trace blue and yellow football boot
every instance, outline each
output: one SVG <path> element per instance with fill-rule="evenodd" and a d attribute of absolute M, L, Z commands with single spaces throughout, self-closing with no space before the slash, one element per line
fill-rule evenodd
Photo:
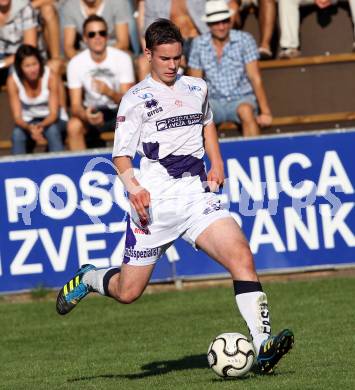
<path fill-rule="evenodd" d="M 259 354 L 257 358 L 257 362 L 259 369 L 262 374 L 272 373 L 274 369 L 279 361 L 292 347 L 294 343 L 294 335 L 292 331 L 288 329 L 284 329 L 277 335 L 271 336 L 263 342 L 260 348 Z"/>
<path fill-rule="evenodd" d="M 92 291 L 87 285 L 83 283 L 82 279 L 85 273 L 92 270 L 96 269 L 96 267 L 90 264 L 85 264 L 79 269 L 71 280 L 65 284 L 58 294 L 56 304 L 56 310 L 60 315 L 64 315 L 70 312 L 88 293 Z"/>

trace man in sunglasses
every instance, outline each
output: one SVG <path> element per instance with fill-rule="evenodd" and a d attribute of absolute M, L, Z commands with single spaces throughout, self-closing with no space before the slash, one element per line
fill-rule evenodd
<path fill-rule="evenodd" d="M 101 16 L 92 15 L 85 20 L 83 27 L 84 40 L 87 46 L 85 50 L 73 57 L 68 64 L 67 75 L 72 117 L 67 124 L 69 150 L 84 150 L 86 146 L 85 134 L 91 135 L 91 139 L 95 140 L 100 132 L 114 131 L 117 110 L 123 94 L 132 86 L 135 80 L 132 60 L 128 54 L 118 49 L 107 46 L 107 24 Z"/>
<path fill-rule="evenodd" d="M 269 126 L 273 120 L 258 66 L 258 60 L 259 56 L 256 42 L 250 34 L 239 30 L 232 30 L 231 18 L 234 13 L 223 0 L 206 1 L 206 12 L 203 20 L 208 24 L 210 32 L 197 37 L 193 41 L 188 63 L 190 75 L 196 77 L 205 76 L 209 90 L 209 98 L 215 121 L 218 124 L 227 121 L 241 123 L 244 136 L 256 136 L 260 134 L 260 127 Z"/>

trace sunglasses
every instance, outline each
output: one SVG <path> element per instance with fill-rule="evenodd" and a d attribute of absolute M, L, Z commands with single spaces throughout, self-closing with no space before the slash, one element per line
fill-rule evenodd
<path fill-rule="evenodd" d="M 102 37 L 107 37 L 107 31 L 105 30 L 101 30 L 97 31 L 91 31 L 87 33 L 88 38 L 92 39 L 93 38 L 97 35 L 101 36 Z"/>

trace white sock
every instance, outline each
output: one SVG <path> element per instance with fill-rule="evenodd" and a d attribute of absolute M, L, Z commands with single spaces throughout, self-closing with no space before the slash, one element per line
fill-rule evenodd
<path fill-rule="evenodd" d="M 109 296 L 108 290 L 108 286 L 109 280 L 113 275 L 120 272 L 120 268 L 114 267 L 116 268 L 101 269 L 97 269 L 89 271 L 85 273 L 82 280 L 87 285 L 95 291 L 104 296 Z"/>
<path fill-rule="evenodd" d="M 271 335 L 271 327 L 266 294 L 262 290 L 259 282 L 252 282 L 234 281 L 236 294 L 236 302 L 239 310 L 249 329 L 252 338 L 256 354 L 258 354 L 262 343 L 265 340 Z M 242 287 L 236 287 L 239 283 Z M 248 288 L 244 288 L 245 284 Z M 242 292 L 243 290 L 249 292 Z M 255 291 L 249 291 L 253 289 Z"/>

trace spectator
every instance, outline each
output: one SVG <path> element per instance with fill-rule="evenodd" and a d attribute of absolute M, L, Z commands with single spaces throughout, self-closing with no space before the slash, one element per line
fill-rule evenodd
<path fill-rule="evenodd" d="M 58 96 L 58 75 L 50 70 L 49 67 L 44 65 L 44 61 L 38 49 L 30 45 L 25 44 L 20 46 L 15 55 L 14 70 L 8 78 L 7 83 L 10 104 L 16 126 L 13 131 L 12 141 L 13 143 L 13 154 L 23 154 L 32 151 L 36 144 L 42 144 L 47 138 L 49 151 L 59 151 L 63 150 L 62 134 L 65 127 L 64 119 L 66 119 L 64 113 L 60 113 L 60 108 Z"/>
<path fill-rule="evenodd" d="M 37 30 L 38 24 L 35 10 L 33 9 L 28 0 L 0 0 L 0 84 L 3 85 L 5 83 L 8 72 L 8 68 L 14 63 L 15 53 L 21 43 L 29 44 L 35 46 L 37 45 Z"/>
<path fill-rule="evenodd" d="M 31 0 L 31 4 L 34 9 L 38 11 L 40 17 L 40 21 L 43 26 L 43 34 L 44 40 L 46 44 L 46 48 L 50 59 L 49 64 L 53 71 L 59 72 L 61 68 L 62 63 L 61 59 L 60 36 L 60 26 L 59 19 L 56 7 L 54 0 Z"/>
<path fill-rule="evenodd" d="M 273 54 L 271 50 L 271 41 L 273 34 L 275 26 L 276 14 L 276 4 L 275 0 L 241 0 L 241 4 L 240 9 L 241 11 L 253 5 L 259 7 L 259 11 L 258 18 L 260 35 L 259 54 L 261 60 L 268 60 L 272 58 Z"/>
<path fill-rule="evenodd" d="M 130 17 L 128 4 L 127 0 L 70 0 L 63 4 L 61 12 L 62 16 L 62 24 L 64 31 L 64 53 L 69 60 L 78 53 L 76 42 L 79 35 L 80 45 L 80 49 L 84 49 L 82 38 L 83 33 L 82 28 L 84 20 L 89 16 L 97 14 L 103 18 L 107 23 L 108 39 L 108 45 L 123 50 L 129 50 L 129 35 L 128 24 Z"/>
<path fill-rule="evenodd" d="M 299 38 L 300 18 L 299 11 L 299 6 L 306 5 L 315 5 L 321 9 L 327 8 L 337 2 L 332 0 L 279 0 L 278 5 L 280 29 L 281 36 L 280 37 L 280 49 L 279 58 L 284 59 L 299 57 L 301 53 L 299 49 L 300 45 Z M 349 0 L 353 23 L 355 29 L 355 0 Z M 353 49 L 355 49 L 355 44 L 353 44 Z M 354 34 L 355 37 L 355 30 Z"/>
<path fill-rule="evenodd" d="M 71 112 L 73 116 L 68 122 L 68 142 L 70 150 L 82 150 L 86 148 L 85 135 L 89 133 L 94 134 L 99 132 L 114 131 L 117 111 L 118 106 L 123 95 L 134 83 L 134 72 L 131 57 L 121 50 L 107 46 L 108 36 L 107 24 L 101 16 L 91 15 L 84 21 L 83 32 L 84 40 L 88 48 L 78 54 L 70 60 L 67 70 L 67 76 L 71 106 Z M 84 92 L 84 102 L 82 97 Z"/>
<path fill-rule="evenodd" d="M 214 115 L 214 119 L 217 124 L 226 121 L 241 122 L 244 136 L 254 136 L 260 133 L 259 126 L 267 126 L 271 124 L 272 118 L 258 67 L 258 51 L 255 41 L 249 33 L 237 30 L 231 30 L 231 20 L 232 12 L 222 0 L 215 0 L 206 2 L 206 13 L 204 19 L 208 24 L 210 32 L 195 38 L 193 42 L 189 60 L 190 74 L 196 77 L 202 77 L 203 72 L 207 82 L 210 96 L 210 103 Z M 258 107 L 257 102 L 260 108 L 260 114 L 256 116 Z"/>
<path fill-rule="evenodd" d="M 178 26 L 184 39 L 184 58 L 181 65 L 186 67 L 191 46 L 192 39 L 202 33 L 208 32 L 208 28 L 205 22 L 200 18 L 204 11 L 206 0 L 139 0 L 138 13 L 138 24 L 142 41 L 142 47 L 144 48 L 145 44 L 143 39 L 146 28 L 158 18 L 163 18 L 170 19 L 174 24 Z M 138 61 L 138 77 L 140 81 L 148 74 L 150 68 L 145 56 L 141 56 Z M 229 0 L 230 7 L 237 8 L 237 0 Z"/>

